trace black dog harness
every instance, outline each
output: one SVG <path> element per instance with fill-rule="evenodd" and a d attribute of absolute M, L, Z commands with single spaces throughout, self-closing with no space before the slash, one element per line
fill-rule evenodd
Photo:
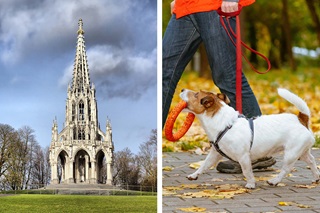
<path fill-rule="evenodd" d="M 233 125 L 228 125 L 224 130 L 219 133 L 216 140 L 214 141 L 210 141 L 210 144 L 215 147 L 215 148 L 218 153 L 232 161 L 236 162 L 236 161 L 232 159 L 228 156 L 220 149 L 219 144 L 218 144 L 224 135 L 231 129 Z M 248 120 L 251 131 L 251 135 L 252 135 L 250 143 L 250 151 L 251 149 L 253 144 L 254 134 L 254 129 L 253 120 L 256 118 L 251 118 L 249 119 L 247 118 L 243 115 L 239 115 L 238 118 L 246 118 Z"/>

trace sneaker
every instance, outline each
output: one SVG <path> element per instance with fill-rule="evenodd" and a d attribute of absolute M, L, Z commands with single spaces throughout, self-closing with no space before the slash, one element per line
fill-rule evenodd
<path fill-rule="evenodd" d="M 229 160 L 227 161 L 223 161 L 218 164 L 216 169 L 220 172 L 223 173 L 230 173 L 237 174 L 242 173 L 242 170 L 240 165 L 238 162 L 234 162 L 234 161 Z M 264 169 L 270 167 L 276 163 L 276 160 L 272 157 L 266 157 L 253 161 L 252 164 L 252 169 Z"/>

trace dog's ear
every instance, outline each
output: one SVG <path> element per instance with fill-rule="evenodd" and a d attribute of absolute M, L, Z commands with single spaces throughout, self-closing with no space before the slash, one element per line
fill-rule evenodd
<path fill-rule="evenodd" d="M 223 101 L 227 104 L 230 104 L 230 101 L 228 97 L 226 97 L 228 96 L 222 93 L 218 93 L 220 94 L 217 94 L 217 97 Z"/>
<path fill-rule="evenodd" d="M 206 108 L 207 108 L 211 107 L 214 103 L 214 98 L 211 96 L 207 96 L 203 98 L 200 100 L 201 105 L 202 105 Z"/>

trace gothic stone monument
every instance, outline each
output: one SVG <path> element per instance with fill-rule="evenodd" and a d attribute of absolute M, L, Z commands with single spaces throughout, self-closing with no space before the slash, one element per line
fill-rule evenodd
<path fill-rule="evenodd" d="M 77 183 L 96 184 L 98 183 L 112 185 L 112 179 L 113 152 L 114 148 L 112 138 L 112 130 L 110 121 L 107 118 L 106 127 L 106 133 L 101 131 L 98 121 L 98 111 L 95 90 L 95 86 L 90 83 L 89 71 L 87 61 L 85 46 L 83 24 L 80 18 L 79 23 L 76 52 L 74 63 L 72 84 L 68 86 L 66 105 L 66 112 L 64 126 L 59 134 L 56 118 L 53 123 L 50 150 L 51 178 L 51 184 L 70 183 Z"/>

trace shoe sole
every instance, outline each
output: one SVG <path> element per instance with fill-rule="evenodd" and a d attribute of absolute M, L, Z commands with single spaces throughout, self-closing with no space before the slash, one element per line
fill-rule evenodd
<path fill-rule="evenodd" d="M 272 166 L 276 163 L 276 161 L 275 159 L 271 157 L 272 158 L 265 158 L 257 160 L 254 162 L 252 162 L 252 167 L 253 171 L 254 169 L 258 170 L 261 169 L 265 169 Z M 219 172 L 223 173 L 234 174 L 238 174 L 242 173 L 242 169 L 241 169 L 240 165 L 235 167 L 234 169 L 220 168 L 224 166 L 218 166 L 222 164 L 218 164 L 217 169 Z"/>

